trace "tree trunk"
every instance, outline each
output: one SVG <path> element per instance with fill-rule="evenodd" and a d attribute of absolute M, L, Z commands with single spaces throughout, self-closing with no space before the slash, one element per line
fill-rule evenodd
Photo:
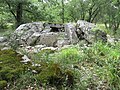
<path fill-rule="evenodd" d="M 105 20 L 104 24 L 106 29 L 108 29 L 108 25 L 106 24 L 108 24 Z"/>
<path fill-rule="evenodd" d="M 89 12 L 89 16 L 87 20 L 89 22 L 91 22 L 92 15 L 90 10 Z"/>
<path fill-rule="evenodd" d="M 62 0 L 62 23 L 64 23 L 64 0 Z"/>
<path fill-rule="evenodd" d="M 18 3 L 17 5 L 16 12 L 16 27 L 18 27 L 21 23 L 22 25 L 22 16 L 23 10 L 22 3 Z"/>
<path fill-rule="evenodd" d="M 116 35 L 118 29 L 120 24 L 119 23 L 119 22 L 115 24 L 113 30 L 113 35 Z"/>

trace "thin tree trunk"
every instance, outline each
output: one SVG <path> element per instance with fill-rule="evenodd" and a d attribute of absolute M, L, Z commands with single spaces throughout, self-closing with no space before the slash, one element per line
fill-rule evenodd
<path fill-rule="evenodd" d="M 62 23 L 64 23 L 64 0 L 62 0 Z"/>
<path fill-rule="evenodd" d="M 99 8 L 98 11 L 97 9 L 93 15 L 92 14 L 93 17 L 90 22 L 92 22 L 93 24 L 93 22 L 99 13 Z"/>

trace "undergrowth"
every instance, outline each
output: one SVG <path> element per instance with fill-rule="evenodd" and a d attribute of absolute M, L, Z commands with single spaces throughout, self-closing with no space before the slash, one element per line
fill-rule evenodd
<path fill-rule="evenodd" d="M 40 64 L 38 65 L 34 65 L 32 61 L 30 62 L 25 63 L 21 62 L 22 60 L 22 55 L 18 54 L 18 53 L 11 49 L 7 50 L 4 50 L 0 51 L 0 89 L 2 90 L 7 89 L 14 90 L 25 89 L 29 89 L 31 88 L 35 90 L 40 90 L 42 88 L 48 88 L 48 86 L 53 87 L 60 90 L 65 87 L 70 88 L 74 87 L 73 86 L 74 80 L 74 76 L 72 70 L 71 70 L 68 68 L 64 68 L 58 63 L 50 62 L 40 61 L 36 64 Z M 49 54 L 50 52 L 43 51 L 41 54 L 42 55 L 46 55 L 45 53 Z M 46 59 L 45 57 L 44 59 Z M 42 58 L 43 60 L 43 57 Z"/>
<path fill-rule="evenodd" d="M 8 50 L 4 50 L 0 51 L 0 89 L 2 90 L 6 89 L 15 90 L 22 90 L 26 89 L 39 90 L 45 89 L 48 90 L 54 88 L 54 90 L 87 90 L 85 89 L 94 90 L 120 90 L 120 84 L 119 86 L 120 80 L 120 43 L 116 43 L 115 45 L 111 45 L 106 43 L 97 42 L 88 47 L 71 46 L 72 47 L 62 49 L 58 51 L 47 50 L 43 50 L 36 54 L 32 54 L 30 60 L 31 58 L 31 61 L 27 63 L 22 63 L 22 55 L 21 55 L 17 53 L 13 50 L 12 49 Z"/>

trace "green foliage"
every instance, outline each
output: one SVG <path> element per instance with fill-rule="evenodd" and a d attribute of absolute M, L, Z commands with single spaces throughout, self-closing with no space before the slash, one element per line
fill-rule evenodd
<path fill-rule="evenodd" d="M 32 86 L 34 90 L 41 90 L 40 86 L 49 90 L 46 86 L 55 87 L 61 90 L 69 89 L 74 90 L 84 90 L 88 89 L 93 90 L 99 89 L 100 90 L 120 90 L 120 44 L 119 42 L 113 45 L 98 42 L 89 47 L 70 47 L 56 52 L 49 49 L 43 50 L 36 54 L 29 55 L 31 62 L 25 64 L 21 62 L 22 55 L 18 54 L 15 50 L 16 50 L 18 46 L 18 41 L 11 42 L 11 47 L 14 49 L 0 51 L 0 90 L 4 89 L 9 82 L 10 84 L 9 88 L 12 90 L 22 90 L 27 89 Z M 24 0 L 0 0 L 0 31 L 5 31 L 2 29 L 8 29 L 12 27 L 9 23 L 15 24 L 17 20 L 16 18 L 18 13 L 16 13 L 17 7 L 21 1 L 23 6 L 22 9 L 22 14 L 21 23 L 31 22 L 36 21 L 40 21 L 55 22 L 62 23 L 63 13 L 62 9 L 64 8 L 64 12 L 64 16 L 65 22 L 72 21 L 76 21 L 80 19 L 98 23 L 96 22 L 103 23 L 96 26 L 111 35 L 111 30 L 113 30 L 113 34 L 117 32 L 119 37 L 120 13 L 119 14 L 120 8 L 119 0 L 109 0 L 111 1 L 105 0 L 71 0 L 67 2 L 64 2 L 64 7 L 63 6 L 61 0 L 38 0 Z M 4 2 L 8 1 L 8 3 Z M 105 24 L 105 26 L 102 25 Z M 9 6 L 10 3 L 10 8 Z M 5 34 L 8 35 L 10 34 Z"/>
<path fill-rule="evenodd" d="M 119 43 L 116 43 L 113 47 L 113 45 L 106 44 L 104 43 L 98 42 L 93 44 L 89 47 L 83 47 L 73 46 L 68 48 L 60 49 L 62 50 L 56 52 L 48 49 L 46 49 L 40 52 L 30 59 L 32 59 L 33 66 L 31 63 L 25 64 L 24 64 L 19 61 L 23 60 L 21 58 L 22 56 L 17 53 L 13 50 L 11 50 L 13 49 L 0 51 L 0 84 L 3 89 L 6 85 L 6 83 L 10 83 L 10 89 L 29 89 L 27 88 L 32 87 L 35 89 L 40 89 L 40 87 L 42 87 L 48 89 L 48 86 L 56 88 L 59 90 L 69 89 L 73 89 L 77 90 L 79 89 L 84 90 L 88 88 L 94 90 L 98 89 L 97 88 L 101 89 L 106 88 L 104 89 L 119 90 L 120 88 L 120 84 L 119 86 L 120 80 L 120 47 L 119 49 L 120 45 Z M 16 84 L 13 84 L 15 80 Z"/>
<path fill-rule="evenodd" d="M 19 24 L 30 22 L 40 21 L 57 22 L 61 23 L 62 22 L 65 20 L 65 22 L 75 22 L 80 19 L 82 20 L 86 20 L 89 22 L 100 23 L 105 24 L 106 30 L 112 30 L 113 35 L 114 34 L 119 33 L 117 32 L 119 29 L 120 21 L 119 16 L 120 18 L 120 12 L 119 14 L 120 9 L 119 0 L 109 0 L 111 1 L 105 0 L 67 0 L 4 0 L 0 0 L 0 18 L 1 16 L 0 22 L 1 20 L 0 28 L 7 28 L 7 23 L 13 23 L 15 27 L 15 23 L 21 25 Z M 20 3 L 22 4 L 21 8 L 18 7 Z M 20 12 L 15 12 L 18 10 Z"/>
<path fill-rule="evenodd" d="M 64 64 L 66 67 L 67 63 L 68 65 L 71 64 L 78 62 L 79 62 L 80 58 L 81 58 L 80 53 L 78 49 L 74 47 L 70 47 L 70 48 L 63 49 L 59 52 L 55 54 L 55 58 L 56 56 L 55 60 L 56 58 L 57 62 Z M 53 55 L 53 57 L 54 57 L 54 56 Z"/>
<path fill-rule="evenodd" d="M 5 86 L 6 87 L 7 86 L 7 82 L 5 80 L 1 80 L 3 81 L 0 81 L 0 89 L 2 89 L 3 90 Z"/>
<path fill-rule="evenodd" d="M 106 89 L 119 90 L 120 88 L 119 84 L 116 82 L 120 82 L 120 69 L 119 71 L 120 65 L 119 67 L 120 60 L 119 62 L 120 56 L 120 50 L 119 46 L 120 44 L 118 43 L 114 46 L 100 42 L 96 42 L 98 43 L 94 43 L 92 46 L 88 47 L 81 48 L 77 47 L 71 47 L 64 49 L 63 49 L 58 52 L 56 52 L 51 55 L 49 55 L 49 59 L 50 61 L 59 63 L 62 67 L 71 69 L 70 71 L 70 73 L 72 69 L 74 73 L 73 74 L 75 79 L 74 80 L 75 82 L 73 83 L 73 80 L 72 83 L 75 85 L 74 88 L 75 89 L 79 89 L 84 90 L 88 88 L 92 89 L 93 90 L 97 88 L 100 88 L 105 87 Z M 45 66 L 48 68 L 44 68 L 44 70 L 38 76 L 40 80 L 46 83 L 49 83 L 48 78 L 50 78 L 52 76 L 57 75 L 54 68 L 52 71 L 54 72 L 50 72 L 54 64 L 49 64 L 51 65 Z M 58 65 L 56 67 L 56 69 L 60 66 L 57 64 L 54 65 Z M 66 71 L 66 73 L 61 76 L 63 76 L 67 73 Z M 56 80 L 54 78 L 51 80 Z M 53 81 L 54 83 L 55 85 L 55 82 Z M 72 80 L 72 78 L 70 79 Z M 68 71 L 69 73 L 69 70 Z"/>
<path fill-rule="evenodd" d="M 23 73 L 22 73 L 18 79 L 16 81 L 15 86 L 13 86 L 9 87 L 13 90 L 25 89 L 30 87 L 34 87 L 34 89 L 37 89 L 36 82 L 35 77 L 34 79 L 34 75 L 31 71 L 27 71 Z"/>
<path fill-rule="evenodd" d="M 74 76 L 72 71 L 70 70 L 65 69 L 63 70 L 59 64 L 53 63 L 51 63 L 46 66 L 48 67 L 44 67 L 41 72 L 37 75 L 37 80 L 46 85 L 57 86 L 55 87 L 59 89 L 62 88 L 63 86 L 68 87 L 72 87 L 74 82 Z"/>
<path fill-rule="evenodd" d="M 25 65 L 19 61 L 23 60 L 22 59 L 22 55 L 19 54 L 14 51 L 15 50 L 10 49 L 8 50 L 4 50 L 0 51 L 0 80 L 4 80 L 8 81 L 15 80 L 19 77 L 22 72 L 24 72 L 24 70 L 26 70 L 29 65 Z"/>
<path fill-rule="evenodd" d="M 99 88 L 103 86 L 100 86 L 99 85 L 101 84 L 98 82 L 102 82 L 102 83 L 104 87 L 104 84 L 106 89 L 119 90 L 120 88 L 120 86 L 118 84 L 120 81 L 120 76 L 119 78 L 120 70 L 117 68 L 120 68 L 119 63 L 120 63 L 119 59 L 120 61 L 120 49 L 118 49 L 119 46 L 117 45 L 113 47 L 110 46 L 106 44 L 104 44 L 100 42 L 96 43 L 92 46 L 93 47 L 85 48 L 83 49 L 84 57 L 84 61 L 81 62 L 87 64 L 82 66 L 85 68 L 86 68 L 88 76 L 87 77 L 87 82 L 86 81 L 86 80 L 83 81 L 87 83 L 87 86 L 88 87 L 93 87 L 91 88 L 93 89 L 97 88 L 99 86 L 100 87 Z M 95 80 L 94 82 L 94 78 L 96 78 Z M 91 70 L 90 72 L 88 71 Z M 92 83 L 92 86 L 91 85 Z"/>
<path fill-rule="evenodd" d="M 17 50 L 19 46 L 19 40 L 13 40 L 11 37 L 11 41 L 10 39 L 9 45 L 13 50 Z"/>
<path fill-rule="evenodd" d="M 63 68 L 60 64 L 46 61 L 40 61 L 36 63 L 34 62 L 36 64 L 40 64 L 37 66 L 33 65 L 30 63 L 25 64 L 21 62 L 22 55 L 19 54 L 14 51 L 15 50 L 10 49 L 8 50 L 4 50 L 0 51 L 0 83 L 1 87 L 0 88 L 4 88 L 8 82 L 10 84 L 9 88 L 14 89 L 24 89 L 30 87 L 28 86 L 33 87 L 36 89 L 40 89 L 40 85 L 42 85 L 42 87 L 50 86 L 58 88 L 63 88 L 63 86 L 71 88 L 73 86 L 74 82 L 74 76 L 72 70 L 65 68 Z M 49 54 L 51 53 L 51 50 L 43 50 L 41 53 L 41 55 L 46 53 Z M 45 58 L 41 57 L 43 58 L 41 59 L 47 59 Z M 6 83 L 5 83 L 1 81 L 5 81 Z M 12 83 L 17 82 L 14 84 Z"/>
<path fill-rule="evenodd" d="M 88 54 L 86 55 L 88 58 L 88 60 L 95 60 L 99 61 L 96 59 L 100 59 L 109 60 L 109 59 L 118 60 L 120 56 L 119 57 L 120 54 L 119 49 L 115 49 L 118 47 L 113 48 L 115 47 L 111 47 L 106 44 L 104 44 L 100 42 L 96 43 L 91 47 L 93 48 L 88 48 L 85 50 L 85 54 Z"/>
<path fill-rule="evenodd" d="M 107 29 L 106 28 L 104 24 L 102 24 L 98 23 L 94 29 L 93 27 L 93 31 L 94 31 L 98 29 L 99 29 L 108 34 L 110 34 L 110 31 Z"/>
<path fill-rule="evenodd" d="M 56 51 L 54 50 L 48 49 L 44 49 L 39 52 L 33 55 L 31 55 L 32 60 L 36 63 L 37 63 L 41 62 L 39 61 L 46 62 L 50 61 L 50 55 L 54 53 Z"/>
<path fill-rule="evenodd" d="M 120 65 L 119 66 L 120 62 L 120 44 L 118 43 L 115 44 L 115 46 L 112 46 L 106 43 L 107 44 L 100 42 L 96 42 L 98 43 L 94 43 L 92 46 L 88 47 L 71 47 L 64 49 L 63 49 L 58 52 L 57 52 L 50 56 L 51 57 L 50 60 L 52 59 L 53 62 L 61 63 L 59 64 L 63 66 L 61 67 L 72 69 L 74 73 L 73 74 L 75 78 L 74 81 L 75 81 L 74 86 L 75 84 L 74 89 L 79 89 L 84 90 L 88 88 L 94 90 L 98 89 L 96 88 L 101 88 L 105 87 L 105 90 L 108 89 L 115 90 L 119 90 L 120 88 L 120 84 L 119 86 L 120 80 L 120 69 L 119 71 Z M 49 69 L 48 68 L 44 71 L 48 73 Z M 49 73 L 48 76 L 54 75 L 53 74 L 53 73 Z M 43 76 L 46 76 L 44 72 Z M 47 79 L 46 82 L 48 82 Z M 52 71 L 54 71 L 53 69 Z"/>

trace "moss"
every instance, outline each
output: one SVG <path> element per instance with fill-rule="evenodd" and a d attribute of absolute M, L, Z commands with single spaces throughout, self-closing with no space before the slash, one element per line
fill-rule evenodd
<path fill-rule="evenodd" d="M 0 75 L 3 81 L 4 80 L 9 80 L 12 75 L 10 75 L 11 68 L 9 67 L 4 67 L 4 69 L 3 67 L 1 71 L 0 69 Z M 9 75 L 8 76 L 8 74 L 9 74 Z"/>
<path fill-rule="evenodd" d="M 72 86 L 74 82 L 74 78 L 72 77 L 74 77 L 72 71 L 71 70 L 67 71 L 66 69 L 64 70 L 61 66 L 60 64 L 56 63 L 50 63 L 47 65 L 48 66 L 41 69 L 42 71 L 38 74 L 36 78 L 38 79 L 36 80 L 38 80 L 43 84 L 52 86 L 56 86 L 56 88 L 60 88 L 59 89 L 66 84 L 66 86 L 71 87 L 72 87 Z"/>
<path fill-rule="evenodd" d="M 7 81 L 3 80 L 1 81 L 0 82 L 0 89 L 4 90 L 3 89 L 7 86 Z"/>
<path fill-rule="evenodd" d="M 28 67 L 32 64 L 26 64 L 28 65 L 21 63 L 23 62 L 19 62 L 22 60 L 22 55 L 18 54 L 18 53 L 11 49 L 7 50 L 4 50 L 0 51 L 0 63 L 1 61 L 0 66 L 0 79 L 3 80 L 9 81 L 12 80 L 17 79 L 21 73 L 28 69 Z"/>
<path fill-rule="evenodd" d="M 60 77 L 61 75 L 61 70 L 58 64 L 50 64 L 46 67 L 42 68 L 42 70 L 38 76 L 38 80 L 43 81 L 41 82 L 47 83 L 50 78 L 53 77 Z"/>

